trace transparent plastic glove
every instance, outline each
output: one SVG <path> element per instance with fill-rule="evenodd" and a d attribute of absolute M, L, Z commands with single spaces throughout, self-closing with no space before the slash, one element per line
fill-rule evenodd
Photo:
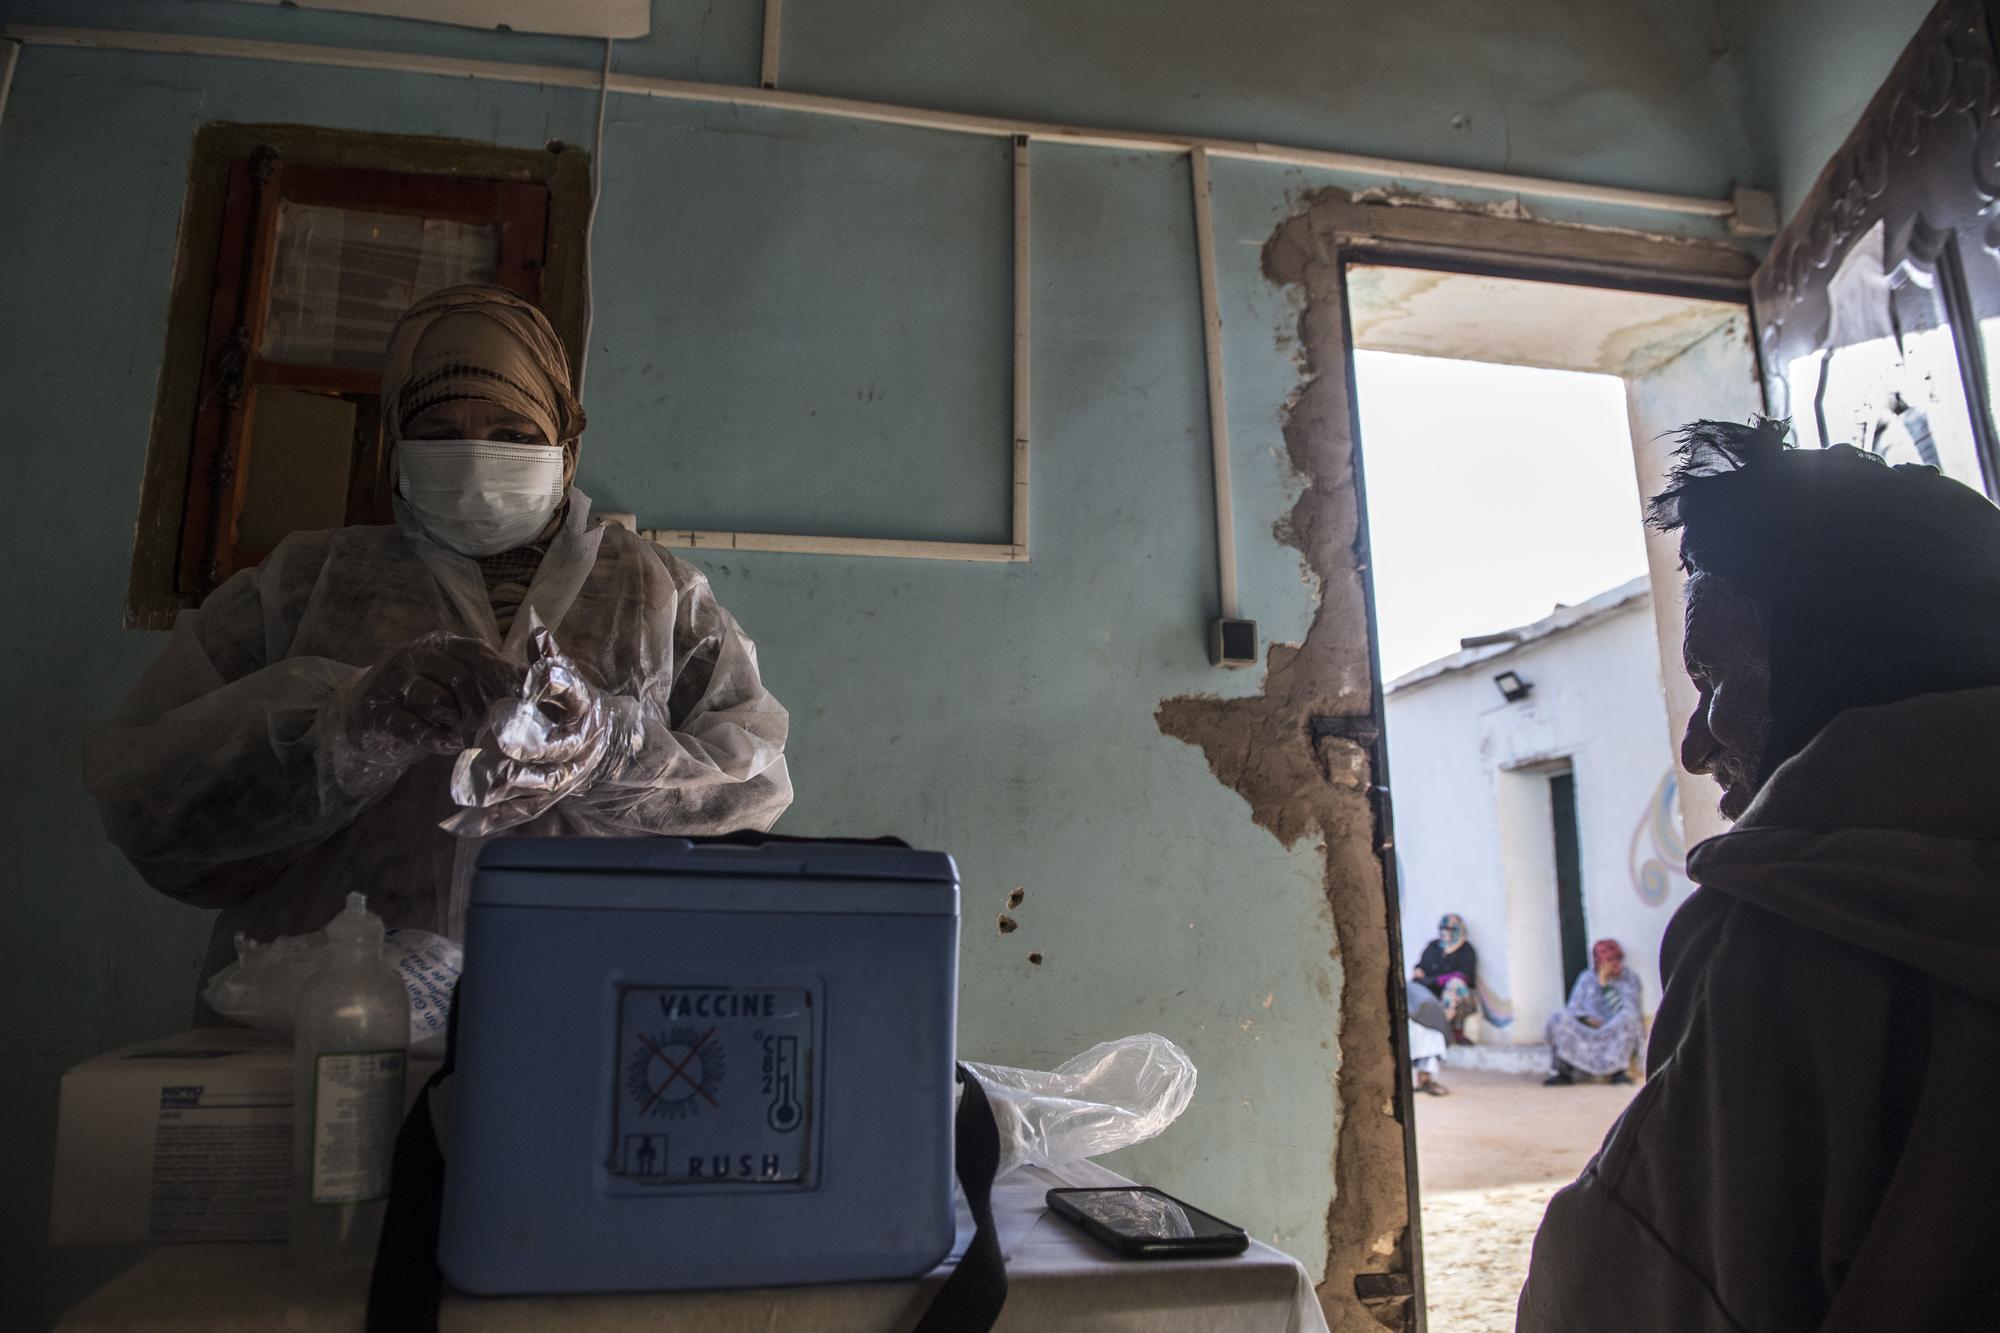
<path fill-rule="evenodd" d="M 350 791 L 368 785 L 377 775 L 396 775 L 427 754 L 452 754 L 465 748 L 496 701 L 518 693 L 523 673 L 483 640 L 440 632 L 422 635 L 373 666 L 329 702 L 326 717 L 334 777 Z"/>
<path fill-rule="evenodd" d="M 1023 1165 L 1056 1166 L 1102 1155 L 1159 1135 L 1187 1108 L 1196 1088 L 1196 1068 L 1185 1052 L 1164 1036 L 1147 1033 L 1098 1044 L 1049 1072 L 966 1062 L 966 1068 L 979 1079 L 995 1114 L 1001 1141 L 999 1175 Z"/>
<path fill-rule="evenodd" d="M 626 701 L 608 697 L 591 685 L 560 651 L 547 628 L 534 629 L 529 667 L 517 693 L 492 705 L 472 745 L 463 751 L 454 767 L 450 788 L 453 801 L 467 809 L 443 822 L 444 829 L 461 836 L 485 836 L 534 819 L 572 793 L 586 788 L 608 763 L 628 755 L 637 742 L 638 729 Z"/>

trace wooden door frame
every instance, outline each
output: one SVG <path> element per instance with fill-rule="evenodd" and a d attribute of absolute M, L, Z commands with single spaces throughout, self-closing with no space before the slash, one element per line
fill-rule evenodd
<path fill-rule="evenodd" d="M 1334 1156 L 1337 1196 L 1328 1213 L 1328 1259 L 1315 1287 L 1335 1327 L 1352 1327 L 1357 1307 L 1386 1328 L 1421 1329 L 1425 1323 L 1418 1184 L 1390 772 L 1382 739 L 1383 689 L 1373 641 L 1378 637 L 1356 403 L 1346 271 L 1351 262 L 1389 263 L 1747 302 L 1756 256 L 1733 243 L 1600 229 L 1480 213 L 1444 202 L 1370 203 L 1331 188 L 1307 196 L 1275 229 L 1264 249 L 1264 273 L 1297 298 L 1300 356 L 1308 372 L 1286 415 L 1285 446 L 1306 487 L 1283 525 L 1321 587 L 1319 604 L 1302 645 L 1275 651 L 1261 694 L 1219 704 L 1170 699 L 1161 709 L 1163 730 L 1206 749 L 1217 775 L 1250 801 L 1267 827 L 1288 831 L 1333 812 L 1340 821 L 1360 793 L 1333 780 L 1363 773 L 1371 847 L 1326 840 L 1329 882 L 1370 861 L 1369 879 L 1380 875 L 1380 901 L 1331 902 L 1337 938 L 1366 926 L 1370 942 L 1347 952 L 1339 1015 L 1341 1121 Z M 1268 756 L 1263 768 L 1218 762 L 1221 751 L 1241 749 L 1241 733 L 1289 737 L 1294 727 L 1307 739 L 1333 794 L 1292 784 L 1273 790 L 1266 773 L 1294 771 Z M 1352 648 L 1357 611 L 1365 627 L 1368 688 L 1361 692 Z M 1359 606 L 1336 613 L 1332 607 L 1358 582 Z M 1377 1114 L 1385 1093 L 1393 1095 L 1392 1123 Z"/>

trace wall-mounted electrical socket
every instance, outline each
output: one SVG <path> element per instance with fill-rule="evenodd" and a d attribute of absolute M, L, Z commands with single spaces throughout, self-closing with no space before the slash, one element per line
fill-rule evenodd
<path fill-rule="evenodd" d="M 1211 659 L 1215 665 L 1232 668 L 1242 668 L 1256 665 L 1258 648 L 1256 621 L 1242 619 L 1219 619 L 1212 624 L 1210 641 Z"/>

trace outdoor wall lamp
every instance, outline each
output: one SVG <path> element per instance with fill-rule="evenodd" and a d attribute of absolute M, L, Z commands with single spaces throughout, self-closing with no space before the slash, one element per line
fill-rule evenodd
<path fill-rule="evenodd" d="M 1511 704 L 1527 697 L 1532 691 L 1532 683 L 1525 681 L 1515 671 L 1509 670 L 1496 674 L 1493 680 L 1506 702 Z"/>

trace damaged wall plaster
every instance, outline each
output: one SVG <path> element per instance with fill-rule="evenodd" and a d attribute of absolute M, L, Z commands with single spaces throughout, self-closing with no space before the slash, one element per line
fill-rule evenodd
<path fill-rule="evenodd" d="M 1363 1304 L 1356 1294 L 1357 1277 L 1410 1270 L 1403 1126 L 1398 1110 L 1390 1008 L 1390 926 L 1370 795 L 1372 764 L 1368 749 L 1341 736 L 1314 739 L 1314 717 L 1373 720 L 1373 707 L 1360 500 L 1356 478 L 1340 266 L 1329 205 L 1352 207 L 1344 193 L 1329 191 L 1281 225 L 1263 248 L 1263 273 L 1275 285 L 1301 287 L 1305 298 L 1297 338 L 1305 377 L 1288 405 L 1283 434 L 1291 467 L 1305 485 L 1275 536 L 1298 550 L 1321 592 L 1304 642 L 1270 647 L 1263 693 L 1242 699 L 1184 696 L 1164 700 L 1155 716 L 1162 731 L 1202 750 L 1215 777 L 1247 799 L 1255 822 L 1287 846 L 1309 836 L 1322 842 L 1326 894 L 1343 978 L 1337 1043 L 1335 1193 L 1326 1214 L 1327 1262 L 1317 1286 L 1330 1326 L 1337 1331 L 1407 1326 L 1408 1296 Z"/>

